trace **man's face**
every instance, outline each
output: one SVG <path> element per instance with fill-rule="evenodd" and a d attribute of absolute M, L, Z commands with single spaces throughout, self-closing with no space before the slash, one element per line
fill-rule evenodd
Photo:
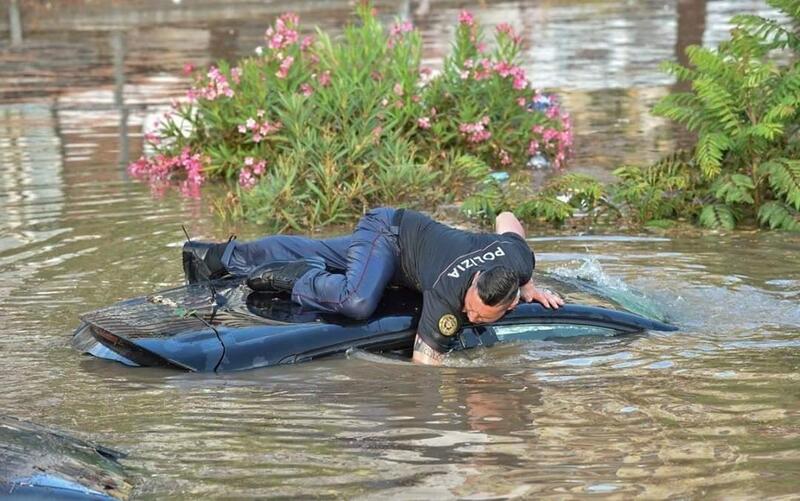
<path fill-rule="evenodd" d="M 493 306 L 489 306 L 482 302 L 479 297 L 475 294 L 475 300 L 465 305 L 465 311 L 470 322 L 475 324 L 486 323 L 491 323 L 497 321 L 507 312 L 514 309 L 519 302 L 519 291 L 515 299 L 509 304 L 502 304 Z"/>

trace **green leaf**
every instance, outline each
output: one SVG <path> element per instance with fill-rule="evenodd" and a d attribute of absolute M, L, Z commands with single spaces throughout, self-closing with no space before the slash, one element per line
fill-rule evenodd
<path fill-rule="evenodd" d="M 789 47 L 796 48 L 800 47 L 800 38 L 793 32 L 780 24 L 779 22 L 754 15 L 735 15 L 730 21 L 739 27 L 745 29 L 752 36 L 766 42 L 768 48 L 772 49 Z M 773 4 L 778 2 L 768 2 Z"/>
<path fill-rule="evenodd" d="M 700 224 L 709 228 L 731 230 L 735 228 L 735 219 L 734 214 L 730 207 L 722 204 L 716 204 L 714 205 L 709 205 L 703 208 L 700 214 L 699 219 Z"/>
<path fill-rule="evenodd" d="M 704 175 L 709 178 L 712 178 L 720 172 L 724 154 L 731 144 L 729 138 L 724 134 L 720 132 L 712 132 L 700 136 L 696 149 L 695 156 Z"/>
<path fill-rule="evenodd" d="M 762 163 L 759 167 L 759 172 L 768 176 L 769 183 L 775 193 L 783 197 L 787 203 L 793 206 L 796 210 L 800 210 L 800 160 L 794 160 L 784 158 L 774 159 L 774 160 Z"/>
<path fill-rule="evenodd" d="M 690 81 L 696 78 L 697 73 L 691 69 L 672 61 L 666 61 L 660 64 L 660 69 L 665 72 L 674 75 L 679 81 Z"/>
<path fill-rule="evenodd" d="M 752 193 L 754 189 L 754 184 L 751 178 L 745 175 L 736 173 L 719 178 L 713 183 L 714 197 L 728 205 L 744 203 L 753 204 L 754 200 Z"/>
<path fill-rule="evenodd" d="M 776 201 L 770 201 L 761 206 L 758 213 L 758 219 L 761 224 L 768 226 L 772 229 L 779 229 L 791 231 L 800 231 L 800 214 L 784 204 Z"/>

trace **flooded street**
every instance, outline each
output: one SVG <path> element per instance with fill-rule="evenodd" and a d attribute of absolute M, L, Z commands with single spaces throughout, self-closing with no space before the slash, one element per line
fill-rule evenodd
<path fill-rule="evenodd" d="M 79 314 L 117 301 L 181 283 L 182 223 L 195 238 L 258 237 L 263 231 L 251 224 L 226 225 L 210 213 L 210 199 L 185 199 L 174 193 L 154 198 L 147 187 L 128 178 L 124 167 L 141 154 L 142 126 L 186 90 L 180 67 L 248 54 L 261 43 L 264 29 L 284 7 L 273 2 L 154 1 L 109 2 L 7 0 L 0 21 L 0 319 L 1 413 L 60 429 L 129 453 L 123 463 L 136 479 L 134 499 L 233 497 L 436 498 L 494 499 L 507 497 L 794 498 L 800 485 L 800 235 L 777 233 L 690 234 L 679 238 L 614 234 L 574 236 L 528 227 L 541 271 L 554 276 L 591 278 L 609 291 L 663 313 L 682 330 L 585 341 L 512 344 L 453 355 L 442 369 L 400 364 L 360 354 L 293 366 L 216 375 L 130 368 L 81 356 L 68 345 Z M 728 18 L 737 12 L 769 12 L 761 0 L 590 1 L 550 0 L 538 2 L 380 2 L 376 5 L 387 21 L 398 15 L 411 18 L 424 34 L 427 64 L 435 68 L 447 50 L 459 10 L 468 6 L 482 23 L 512 22 L 525 37 L 527 70 L 535 85 L 559 92 L 574 119 L 577 151 L 569 168 L 607 179 L 618 164 L 653 161 L 681 141 L 678 129 L 648 114 L 649 107 L 674 84 L 657 67 L 691 43 L 715 44 L 726 36 Z M 306 28 L 340 29 L 352 8 L 348 2 L 308 0 L 292 4 Z"/>

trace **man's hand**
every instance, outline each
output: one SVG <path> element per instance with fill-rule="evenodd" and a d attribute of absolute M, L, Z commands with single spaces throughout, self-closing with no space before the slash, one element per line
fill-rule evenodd
<path fill-rule="evenodd" d="M 427 365 L 441 365 L 444 357 L 444 354 L 436 350 L 430 346 L 417 334 L 414 344 L 414 348 L 412 360 L 415 363 Z"/>
<path fill-rule="evenodd" d="M 552 308 L 556 309 L 564 305 L 564 300 L 559 295 L 548 290 L 539 289 L 534 286 L 532 281 L 528 281 L 527 283 L 520 287 L 521 299 L 527 302 L 537 302 L 541 304 L 546 308 Z"/>

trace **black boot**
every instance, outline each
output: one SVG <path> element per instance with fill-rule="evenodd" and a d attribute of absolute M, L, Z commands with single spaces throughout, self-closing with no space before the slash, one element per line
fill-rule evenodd
<path fill-rule="evenodd" d="M 229 273 L 222 262 L 222 258 L 228 246 L 234 243 L 230 240 L 225 243 L 217 243 L 193 241 L 188 241 L 184 244 L 182 253 L 184 274 L 188 284 L 200 283 L 224 277 Z"/>
<path fill-rule="evenodd" d="M 296 281 L 312 269 L 325 269 L 322 264 L 306 260 L 299 260 L 297 261 L 279 261 L 265 264 L 258 268 L 250 274 L 246 282 L 249 287 L 255 291 L 264 292 L 291 292 Z"/>

